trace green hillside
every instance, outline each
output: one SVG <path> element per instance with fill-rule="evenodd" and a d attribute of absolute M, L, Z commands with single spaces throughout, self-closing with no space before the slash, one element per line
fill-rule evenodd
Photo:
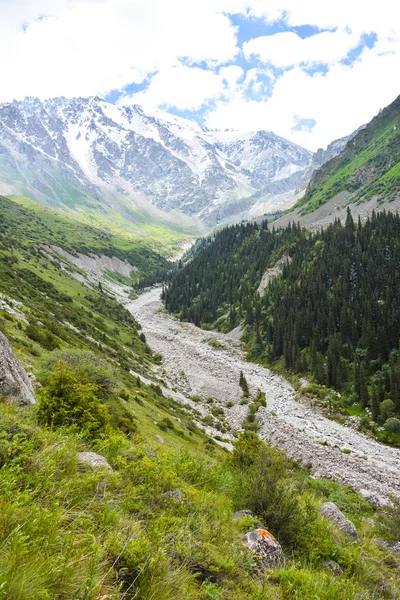
<path fill-rule="evenodd" d="M 363 129 L 346 146 L 340 155 L 332 159 L 315 172 L 304 197 L 298 203 L 295 207 L 302 207 L 302 214 L 310 213 L 342 191 L 350 192 L 354 201 L 368 199 L 374 196 L 387 200 L 393 199 L 400 194 L 400 95 L 394 102 L 383 110 Z"/>
<path fill-rule="evenodd" d="M 0 598 L 6 600 L 310 600 L 396 599 L 400 594 L 397 557 L 373 541 L 374 534 L 389 539 L 398 533 L 398 508 L 394 505 L 389 515 L 383 515 L 350 489 L 330 481 L 311 479 L 307 470 L 259 441 L 251 431 L 237 439 L 232 455 L 201 431 L 202 416 L 195 409 L 179 405 L 163 389 L 162 370 L 153 370 L 162 360 L 149 348 L 137 322 L 124 307 L 100 287 L 88 285 L 84 273 L 71 263 L 66 271 L 41 245 L 59 245 L 73 252 L 117 255 L 138 265 L 141 276 L 163 266 L 165 260 L 147 248 L 84 225 L 78 225 L 51 211 L 0 197 L 0 331 L 5 334 L 21 361 L 43 387 L 37 388 L 38 406 L 29 408 L 14 407 L 4 395 L 0 399 Z M 263 523 L 282 544 L 287 566 L 260 575 L 254 555 L 245 548 L 241 536 Z M 334 501 L 355 524 L 361 537 L 356 543 L 344 536 L 319 515 L 319 506 L 326 500 Z M 85 470 L 78 460 L 80 452 L 96 452 L 108 461 L 111 469 Z M 235 509 L 252 510 L 257 515 L 233 519 Z M 337 578 L 325 563 L 332 560 L 344 573 Z"/>

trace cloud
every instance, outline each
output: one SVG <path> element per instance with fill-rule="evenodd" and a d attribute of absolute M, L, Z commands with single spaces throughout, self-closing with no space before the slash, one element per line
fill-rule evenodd
<path fill-rule="evenodd" d="M 121 103 L 126 104 L 130 102 L 141 104 L 145 106 L 154 107 L 162 106 L 173 107 L 179 110 L 198 111 L 207 101 L 220 96 L 223 92 L 223 78 L 209 70 L 205 70 L 198 67 L 177 66 L 170 69 L 166 69 L 159 72 L 153 77 L 146 91 L 137 93 L 129 99 L 121 97 Z M 232 77 L 232 73 L 225 72 L 225 76 Z"/>
<path fill-rule="evenodd" d="M 249 129 L 265 128 L 313 149 L 349 133 L 399 94 L 397 76 L 400 71 L 400 4 L 390 0 L 380 0 L 379 4 L 352 0 L 337 0 L 327 3 L 316 0 L 160 0 L 1 0 L 0 51 L 3 58 L 0 64 L 0 102 L 32 95 L 40 97 L 105 95 L 114 90 L 121 91 L 120 103 L 140 102 L 145 105 L 169 107 L 181 111 L 193 111 L 193 118 L 204 118 L 209 127 Z M 238 22 L 243 22 L 247 43 L 238 48 Z M 318 32 L 302 40 L 305 32 L 296 29 L 304 25 L 315 27 Z M 140 84 L 145 89 L 130 96 L 124 91 L 132 84 Z M 374 32 L 374 48 L 366 48 L 363 36 Z M 265 31 L 276 31 L 270 35 L 259 35 L 262 22 L 272 25 Z M 342 62 L 350 50 L 353 61 Z M 253 23 L 256 34 L 250 39 Z"/>
<path fill-rule="evenodd" d="M 398 29 L 400 21 L 400 4 L 391 0 L 381 0 L 377 3 L 370 0 L 364 2 L 353 0 L 336 0 L 330 3 L 319 0 L 249 0 L 242 3 L 242 12 L 253 17 L 264 18 L 266 22 L 274 22 L 282 19 L 289 25 L 296 27 L 306 24 L 318 27 L 320 29 L 348 29 L 353 32 L 364 33 L 375 32 L 380 36 L 389 36 Z"/>
<path fill-rule="evenodd" d="M 164 69 L 169 69 L 183 59 L 188 63 L 203 63 L 209 66 L 217 66 L 234 58 L 237 52 L 235 29 L 227 16 L 215 10 L 212 5 L 195 0 L 188 2 L 184 0 L 86 0 L 36 0 L 33 7 L 23 0 L 7 0 L 0 26 L 0 52 L 8 60 L 1 60 L 0 77 L 3 84 L 0 91 L 0 102 L 31 95 L 42 97 L 105 94 L 112 90 L 145 80 L 149 74 Z"/>
<path fill-rule="evenodd" d="M 332 64 L 346 57 L 349 51 L 357 46 L 359 42 L 359 36 L 341 30 L 333 32 L 326 31 L 303 39 L 294 32 L 284 32 L 273 35 L 257 37 L 244 44 L 243 50 L 246 58 L 257 57 L 262 61 L 282 68 L 305 63 L 317 63 Z"/>
<path fill-rule="evenodd" d="M 332 66 L 326 74 L 318 73 L 313 75 L 298 66 L 286 71 L 277 79 L 270 98 L 264 99 L 250 99 L 244 94 L 229 101 L 221 101 L 207 114 L 206 123 L 209 128 L 229 128 L 233 126 L 243 130 L 251 130 L 255 128 L 270 130 L 299 144 L 314 150 L 350 133 L 362 124 L 367 122 L 382 108 L 394 100 L 399 93 L 398 80 L 394 74 L 399 72 L 400 60 L 400 42 L 378 43 L 371 49 L 365 48 L 360 58 L 354 63 L 350 65 L 339 63 Z M 315 120 L 315 125 L 311 128 L 297 128 L 299 121 Z"/>
<path fill-rule="evenodd" d="M 242 78 L 244 74 L 244 70 L 240 66 L 236 65 L 232 65 L 227 67 L 222 67 L 219 71 L 219 75 L 228 87 L 229 89 L 236 88 L 238 81 Z"/>

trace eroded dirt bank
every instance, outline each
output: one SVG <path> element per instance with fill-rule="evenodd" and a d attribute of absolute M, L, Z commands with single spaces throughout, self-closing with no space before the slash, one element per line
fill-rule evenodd
<path fill-rule="evenodd" d="M 205 399 L 211 395 L 224 410 L 226 420 L 234 430 L 239 429 L 247 414 L 248 406 L 239 406 L 241 391 L 239 384 L 239 374 L 242 369 L 253 393 L 259 388 L 266 394 L 267 407 L 259 409 L 260 436 L 287 451 L 289 455 L 311 466 L 315 476 L 323 476 L 337 479 L 359 491 L 369 500 L 382 504 L 389 494 L 400 494 L 400 450 L 386 447 L 354 430 L 327 419 L 317 409 L 294 400 L 294 390 L 286 380 L 264 368 L 246 361 L 237 335 L 203 331 L 191 324 L 181 323 L 169 316 L 163 311 L 160 299 L 160 288 L 145 293 L 126 306 L 141 324 L 149 344 L 155 352 L 162 354 L 170 388 L 176 388 L 178 396 L 199 395 Z M 227 400 L 235 403 L 232 408 L 225 408 Z M 223 347 L 217 344 L 209 345 L 212 339 L 217 340 Z M 208 405 L 204 403 L 204 410 L 209 410 Z"/>

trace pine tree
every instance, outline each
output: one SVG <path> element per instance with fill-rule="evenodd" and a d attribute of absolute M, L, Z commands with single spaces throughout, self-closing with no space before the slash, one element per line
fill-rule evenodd
<path fill-rule="evenodd" d="M 354 382 L 353 386 L 354 388 L 354 392 L 356 395 L 359 402 L 361 397 L 360 378 L 360 364 L 358 360 L 354 363 Z"/>
<path fill-rule="evenodd" d="M 360 368 L 360 381 L 359 385 L 360 393 L 360 401 L 363 408 L 366 408 L 369 404 L 369 394 L 366 381 L 364 368 L 363 363 Z"/>
<path fill-rule="evenodd" d="M 239 384 L 243 392 L 244 397 L 248 397 L 249 395 L 249 390 L 248 386 L 247 381 L 242 371 L 241 370 L 240 375 Z"/>
<path fill-rule="evenodd" d="M 380 414 L 380 406 L 379 393 L 376 385 L 374 384 L 372 388 L 371 401 L 371 409 L 372 419 L 376 422 L 378 421 Z"/>

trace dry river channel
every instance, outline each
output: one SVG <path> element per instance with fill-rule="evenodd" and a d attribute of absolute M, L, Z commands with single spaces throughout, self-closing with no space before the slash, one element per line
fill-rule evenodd
<path fill-rule="evenodd" d="M 267 407 L 258 409 L 257 420 L 260 426 L 259 435 L 273 445 L 285 450 L 290 456 L 310 466 L 315 477 L 323 477 L 338 480 L 351 486 L 358 491 L 369 501 L 380 505 L 384 504 L 390 494 L 400 495 L 400 450 L 385 446 L 353 429 L 326 418 L 318 407 L 305 400 L 296 401 L 294 388 L 282 377 L 261 366 L 247 362 L 237 332 L 225 335 L 200 329 L 191 324 L 181 323 L 164 311 L 160 298 L 160 288 L 152 288 L 126 306 L 142 326 L 148 342 L 153 351 L 163 356 L 163 368 L 166 372 L 162 376 L 167 383 L 166 392 L 177 400 L 197 410 L 203 416 L 210 412 L 210 405 L 205 402 L 209 396 L 215 399 L 215 405 L 223 408 L 226 421 L 234 431 L 239 431 L 249 408 L 245 405 L 239 405 L 241 390 L 239 386 L 239 375 L 242 370 L 253 394 L 259 389 L 266 393 Z M 190 395 L 198 395 L 205 401 L 198 404 L 189 399 Z M 227 401 L 234 402 L 232 407 L 226 408 Z"/>

